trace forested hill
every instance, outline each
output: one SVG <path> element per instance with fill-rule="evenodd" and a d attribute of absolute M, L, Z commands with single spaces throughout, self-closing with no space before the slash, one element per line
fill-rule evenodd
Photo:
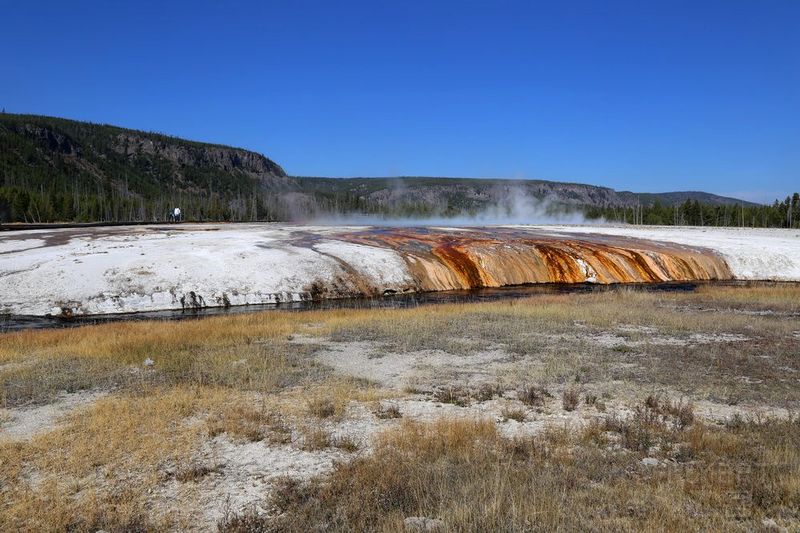
<path fill-rule="evenodd" d="M 189 220 L 272 221 L 355 215 L 399 218 L 422 217 L 463 217 L 489 212 L 499 215 L 534 204 L 550 213 L 580 212 L 589 216 L 632 222 L 733 224 L 747 218 L 769 225 L 781 223 L 781 211 L 771 212 L 773 206 L 761 206 L 701 192 L 649 193 L 620 192 L 605 187 L 552 181 L 410 177 L 390 178 L 320 178 L 287 176 L 280 166 L 261 154 L 233 147 L 189 141 L 157 133 L 50 117 L 1 113 L 0 118 L 0 222 L 113 221 L 163 221 L 172 207 L 179 206 Z"/>
<path fill-rule="evenodd" d="M 222 218 L 234 210 L 243 212 L 252 207 L 254 195 L 259 199 L 261 191 L 285 189 L 291 181 L 280 166 L 260 154 L 225 146 L 193 142 L 158 134 L 89 123 L 41 116 L 0 114 L 0 173 L 2 177 L 0 198 L 5 198 L 7 204 L 0 214 L 5 219 L 35 221 L 68 220 L 94 221 L 99 220 L 140 220 L 163 219 L 168 209 L 177 203 L 205 218 Z M 266 206 L 257 205 L 262 216 L 267 216 Z"/>

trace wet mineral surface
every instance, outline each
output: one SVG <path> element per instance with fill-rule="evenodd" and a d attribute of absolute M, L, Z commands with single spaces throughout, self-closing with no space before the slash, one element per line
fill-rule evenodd
<path fill-rule="evenodd" d="M 722 257 L 711 249 L 623 237 L 587 234 L 560 235 L 510 228 L 469 228 L 456 230 L 429 228 L 371 228 L 363 230 L 338 234 L 339 239 L 359 244 L 393 249 L 403 257 L 420 291 L 432 291 L 542 283 L 651 283 L 671 281 L 720 280 L 733 279 L 733 274 Z"/>
<path fill-rule="evenodd" d="M 312 226 L 276 224 L 183 224 L 167 226 L 70 228 L 0 232 L 0 315 L 73 316 L 289 303 L 339 298 L 507 287 L 535 284 L 613 284 L 683 282 L 746 279 L 793 281 L 800 279 L 800 235 L 735 228 L 671 228 L 544 226 L 440 227 Z"/>

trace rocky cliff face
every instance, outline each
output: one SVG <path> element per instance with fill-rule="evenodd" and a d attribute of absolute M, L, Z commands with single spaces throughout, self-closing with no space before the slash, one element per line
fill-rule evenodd
<path fill-rule="evenodd" d="M 51 128 L 41 126 L 34 124 L 26 123 L 15 130 L 20 134 L 37 140 L 50 151 L 60 154 L 77 157 L 81 156 L 81 148 L 71 139 L 67 136 Z"/>
<path fill-rule="evenodd" d="M 285 171 L 281 167 L 261 154 L 241 149 L 195 143 L 180 143 L 170 142 L 168 138 L 158 137 L 151 137 L 144 134 L 129 132 L 116 134 L 112 146 L 115 152 L 131 157 L 145 155 L 163 158 L 179 165 L 186 165 L 198 167 L 208 167 L 230 172 L 238 170 L 254 174 L 267 174 L 278 177 L 286 177 Z"/>
<path fill-rule="evenodd" d="M 141 157 L 156 162 L 175 164 L 177 168 L 190 167 L 227 172 L 241 172 L 256 176 L 285 178 L 286 174 L 280 166 L 261 154 L 239 148 L 189 141 L 160 134 L 48 117 L 0 114 L 0 140 L 11 155 L 25 156 L 28 165 L 55 164 L 54 157 L 83 158 L 93 160 L 102 168 L 102 162 L 125 163 L 115 156 L 124 156 L 129 162 Z M 14 169 L 0 168 L 3 174 Z"/>

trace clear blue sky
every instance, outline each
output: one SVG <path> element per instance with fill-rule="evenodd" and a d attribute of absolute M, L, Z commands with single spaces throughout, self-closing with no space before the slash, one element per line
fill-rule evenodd
<path fill-rule="evenodd" d="M 411 175 L 530 178 L 578 181 L 637 191 L 704 190 L 764 201 L 800 189 L 800 1 L 725 1 L 535 2 L 531 1 L 255 2 L 193 1 L 84 2 L 0 0 L 0 106 L 11 112 L 55 115 L 120 125 L 249 148 L 266 154 L 294 175 L 354 176 Z"/>

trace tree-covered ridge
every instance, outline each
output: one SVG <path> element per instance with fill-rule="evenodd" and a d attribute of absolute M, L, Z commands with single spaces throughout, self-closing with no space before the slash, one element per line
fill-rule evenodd
<path fill-rule="evenodd" d="M 323 217 L 362 215 L 380 218 L 446 218 L 475 216 L 491 212 L 500 217 L 521 201 L 537 203 L 540 216 L 580 212 L 591 219 L 650 224 L 738 225 L 779 227 L 800 225 L 797 195 L 767 207 L 702 192 L 636 193 L 583 184 L 533 180 L 477 179 L 432 177 L 342 178 L 288 177 L 281 167 L 261 154 L 228 146 L 190 141 L 162 134 L 51 117 L 0 113 L 0 222 L 116 222 L 165 220 L 173 207 L 180 206 L 187 220 L 214 221 L 303 221 Z"/>
<path fill-rule="evenodd" d="M 225 146 L 193 142 L 156 133 L 148 133 L 109 126 L 40 116 L 0 114 L 0 220 L 31 221 L 161 220 L 172 205 L 183 205 L 202 218 L 228 220 L 255 213 L 260 217 L 269 217 L 269 208 L 258 193 L 265 188 L 272 188 L 288 177 L 278 165 L 259 154 Z"/>

